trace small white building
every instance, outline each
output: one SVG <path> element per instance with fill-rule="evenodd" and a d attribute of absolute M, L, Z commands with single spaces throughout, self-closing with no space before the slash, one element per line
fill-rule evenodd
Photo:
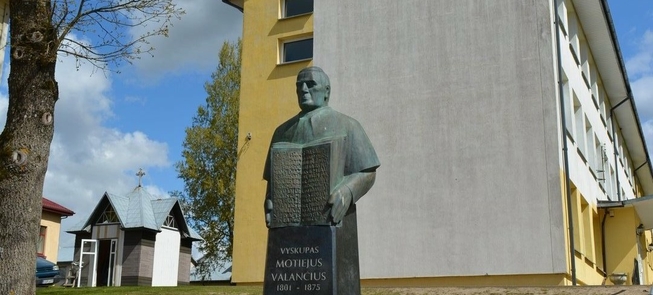
<path fill-rule="evenodd" d="M 130 193 L 124 196 L 106 193 L 101 198 L 88 219 L 67 231 L 76 235 L 74 261 L 82 266 L 78 275 L 77 286 L 126 286 L 130 285 L 159 286 L 175 286 L 189 283 L 192 242 L 203 240 L 187 224 L 177 198 L 155 198 L 139 185 Z"/>

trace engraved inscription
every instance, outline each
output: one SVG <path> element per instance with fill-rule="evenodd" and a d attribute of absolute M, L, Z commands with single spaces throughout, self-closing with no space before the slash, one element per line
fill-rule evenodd
<path fill-rule="evenodd" d="M 303 224 L 328 224 L 328 209 L 326 206 L 330 193 L 330 145 L 319 145 L 305 148 L 302 156 L 303 160 L 302 165 L 302 195 L 301 212 L 302 210 L 301 220 Z"/>
<path fill-rule="evenodd" d="M 334 255 L 333 240 L 335 232 L 333 227 L 321 226 L 299 226 L 273 229 L 269 230 L 264 285 L 264 294 L 269 295 L 285 294 L 292 295 L 304 295 L 308 294 L 319 295 L 334 294 Z"/>
<path fill-rule="evenodd" d="M 274 224 L 299 224 L 300 221 L 301 207 L 302 155 L 301 150 L 293 150 L 273 149 L 272 154 L 272 198 L 273 204 L 272 219 Z"/>
<path fill-rule="evenodd" d="M 332 166 L 331 159 L 332 149 L 335 145 L 331 142 L 325 142 L 306 146 L 297 144 L 285 143 L 271 147 L 271 198 L 273 205 L 270 227 L 278 227 L 302 225 L 330 225 L 328 200 L 330 195 L 332 178 L 331 171 Z"/>

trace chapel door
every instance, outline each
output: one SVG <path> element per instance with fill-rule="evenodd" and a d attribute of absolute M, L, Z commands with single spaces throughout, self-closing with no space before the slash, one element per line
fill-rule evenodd
<path fill-rule="evenodd" d="M 77 281 L 77 287 L 83 286 L 92 287 L 96 287 L 97 259 L 98 245 L 98 241 L 94 239 L 82 239 L 81 244 L 80 250 L 81 250 L 79 259 L 78 263 L 79 269 L 77 273 L 78 276 Z"/>
<path fill-rule="evenodd" d="M 114 280 L 116 259 L 117 239 L 98 239 L 97 266 L 97 275 L 96 286 L 100 287 L 107 286 L 115 286 Z"/>

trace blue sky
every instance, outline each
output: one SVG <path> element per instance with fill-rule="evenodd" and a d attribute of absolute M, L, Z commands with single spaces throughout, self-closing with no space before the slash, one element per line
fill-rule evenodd
<path fill-rule="evenodd" d="M 218 51 L 224 41 L 235 41 L 242 33 L 242 13 L 218 0 L 174 0 L 186 10 L 186 15 L 171 28 L 169 38 L 157 38 L 151 41 L 156 50 L 154 57 L 144 56 L 132 64 L 121 67 L 122 73 L 94 73 L 90 65 L 83 64 L 78 70 L 70 58 L 62 57 L 57 67 L 57 77 L 60 87 L 60 98 L 55 111 L 55 137 L 52 144 L 50 161 L 44 189 L 44 196 L 75 211 L 75 215 L 62 221 L 62 230 L 67 229 L 88 216 L 104 192 L 126 194 L 139 183 L 135 174 L 140 167 L 147 171 L 142 183 L 152 194 L 164 196 L 171 190 L 183 190 L 183 182 L 178 178 L 173 163 L 180 161 L 185 128 L 189 126 L 198 106 L 204 102 L 206 95 L 203 86 L 209 79 L 217 64 Z M 609 0 L 610 7 L 643 127 L 649 148 L 653 142 L 653 2 L 649 0 Z M 6 80 L 9 68 L 5 61 L 0 89 L 0 128 L 4 126 L 7 104 Z M 74 236 L 62 232 L 59 260 L 71 260 Z"/>
<path fill-rule="evenodd" d="M 60 88 L 60 97 L 55 110 L 55 135 L 51 148 L 50 160 L 44 187 L 44 196 L 76 212 L 74 216 L 63 220 L 58 260 L 72 260 L 74 236 L 63 232 L 88 216 L 105 191 L 117 194 L 126 194 L 137 186 L 139 179 L 134 175 L 141 167 L 147 172 L 142 182 L 151 194 L 163 196 L 173 190 L 183 190 L 184 184 L 178 177 L 173 164 L 180 160 L 185 128 L 189 126 L 198 106 L 205 102 L 206 94 L 203 87 L 218 64 L 218 53 L 224 41 L 235 41 L 242 33 L 242 13 L 218 0 L 173 0 L 187 12 L 180 20 L 174 22 L 168 38 L 160 37 L 151 40 L 151 45 L 155 47 L 154 57 L 145 55 L 131 65 L 125 64 L 120 68 L 121 74 L 95 72 L 89 64 L 82 64 L 77 70 L 74 59 L 61 56 L 56 73 Z M 5 125 L 7 105 L 7 79 L 10 66 L 6 59 L 0 86 L 0 130 Z M 138 34 L 139 27 L 130 33 Z"/>

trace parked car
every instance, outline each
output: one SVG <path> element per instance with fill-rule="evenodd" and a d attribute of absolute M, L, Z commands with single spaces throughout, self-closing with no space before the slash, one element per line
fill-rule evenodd
<path fill-rule="evenodd" d="M 36 286 L 45 286 L 52 285 L 58 282 L 61 278 L 60 271 L 59 273 L 59 268 L 56 264 L 49 261 L 37 255 L 36 260 Z"/>

